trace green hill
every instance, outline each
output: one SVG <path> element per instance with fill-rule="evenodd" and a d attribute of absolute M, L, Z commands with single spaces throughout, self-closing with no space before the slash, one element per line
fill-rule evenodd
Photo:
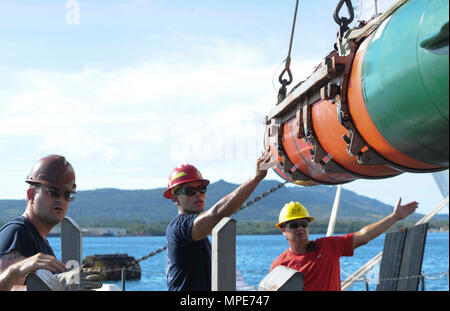
<path fill-rule="evenodd" d="M 106 188 L 79 192 L 71 204 L 67 215 L 74 219 L 78 224 L 84 227 L 103 227 L 107 226 L 126 227 L 131 231 L 149 230 L 147 224 L 153 224 L 157 225 L 156 233 L 164 230 L 165 224 L 177 214 L 177 210 L 174 204 L 162 196 L 164 189 L 160 188 L 145 190 L 125 190 Z M 306 187 L 288 186 L 281 188 L 234 215 L 238 222 L 256 228 L 262 223 L 266 223 L 265 228 L 272 227 L 277 220 L 280 209 L 286 203 L 292 200 L 301 202 L 309 211 L 310 215 L 316 218 L 318 224 L 326 224 L 330 214 L 336 191 L 336 186 L 322 186 Z M 351 191 L 343 189 L 338 216 L 338 221 L 348 223 L 365 223 L 378 220 L 392 211 L 393 207 L 376 200 L 361 196 Z M 0 225 L 22 214 L 25 208 L 25 200 L 0 200 Z M 206 207 L 210 207 L 221 198 L 239 186 L 221 180 L 210 185 L 208 189 Z M 257 187 L 250 199 L 265 192 L 280 183 L 272 180 L 264 180 Z M 443 220 L 448 222 L 448 216 L 444 215 L 435 216 L 435 220 Z M 407 220 L 412 221 L 417 220 L 424 215 L 414 215 Z"/>

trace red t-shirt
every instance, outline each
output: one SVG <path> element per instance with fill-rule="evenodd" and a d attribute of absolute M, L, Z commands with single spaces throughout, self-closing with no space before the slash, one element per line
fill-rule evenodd
<path fill-rule="evenodd" d="M 300 271 L 304 276 L 304 291 L 341 291 L 340 268 L 340 264 L 339 260 L 341 256 L 353 256 L 353 233 L 340 236 L 335 236 L 320 238 L 316 240 L 317 247 L 315 250 L 299 255 L 292 252 L 288 249 L 284 252 L 276 259 L 272 263 L 270 271 L 272 271 L 276 266 L 281 265 Z"/>

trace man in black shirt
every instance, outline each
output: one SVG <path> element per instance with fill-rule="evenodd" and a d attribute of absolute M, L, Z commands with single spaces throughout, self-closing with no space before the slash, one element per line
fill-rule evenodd
<path fill-rule="evenodd" d="M 23 215 L 11 221 L 0 228 L 0 290 L 23 289 L 25 275 L 29 272 L 41 269 L 46 269 L 52 272 L 65 272 L 65 265 L 56 259 L 55 255 L 46 238 L 51 229 L 62 221 L 67 212 L 69 203 L 73 198 L 76 189 L 74 169 L 64 157 L 57 155 L 49 155 L 36 162 L 26 180 L 30 185 L 27 191 L 26 209 Z"/>
<path fill-rule="evenodd" d="M 270 157 L 269 149 L 257 160 L 256 171 L 253 176 L 232 192 L 220 200 L 209 209 L 204 211 L 205 206 L 206 190 L 209 180 L 203 178 L 200 172 L 193 165 L 185 164 L 175 168 L 169 178 L 168 186 L 163 195 L 174 202 L 178 209 L 178 215 L 169 224 L 166 231 L 167 247 L 167 285 L 169 291 L 211 291 L 211 246 L 208 236 L 220 220 L 234 213 L 251 194 L 259 183 L 266 176 Z"/>

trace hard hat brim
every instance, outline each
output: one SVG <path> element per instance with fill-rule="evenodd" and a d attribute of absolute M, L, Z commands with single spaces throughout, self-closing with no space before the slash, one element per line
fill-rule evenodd
<path fill-rule="evenodd" d="M 173 196 L 172 189 L 183 184 L 194 181 L 198 181 L 202 182 L 205 186 L 208 186 L 210 182 L 209 180 L 205 179 L 190 179 L 179 183 L 175 184 L 170 188 L 166 190 L 163 194 L 164 197 L 168 199 L 172 199 Z"/>
<path fill-rule="evenodd" d="M 293 218 L 286 221 L 280 222 L 275 225 L 275 227 L 281 230 L 281 226 L 285 224 L 286 222 L 297 219 L 305 219 L 309 222 L 311 222 L 316 218 L 312 217 L 296 217 L 298 218 Z"/>
<path fill-rule="evenodd" d="M 24 182 L 31 184 L 41 184 L 56 188 L 61 190 L 68 191 L 72 193 L 76 193 L 75 173 L 71 164 L 67 161 L 65 157 L 56 154 L 52 154 L 38 160 L 33 166 L 30 172 Z"/>

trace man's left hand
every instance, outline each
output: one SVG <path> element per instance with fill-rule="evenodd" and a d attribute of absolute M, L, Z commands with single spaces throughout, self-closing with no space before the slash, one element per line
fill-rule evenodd
<path fill-rule="evenodd" d="M 401 203 L 401 196 L 394 210 L 394 214 L 397 220 L 401 220 L 407 217 L 413 213 L 415 212 L 418 207 L 418 202 L 414 201 L 407 203 L 403 205 Z"/>

